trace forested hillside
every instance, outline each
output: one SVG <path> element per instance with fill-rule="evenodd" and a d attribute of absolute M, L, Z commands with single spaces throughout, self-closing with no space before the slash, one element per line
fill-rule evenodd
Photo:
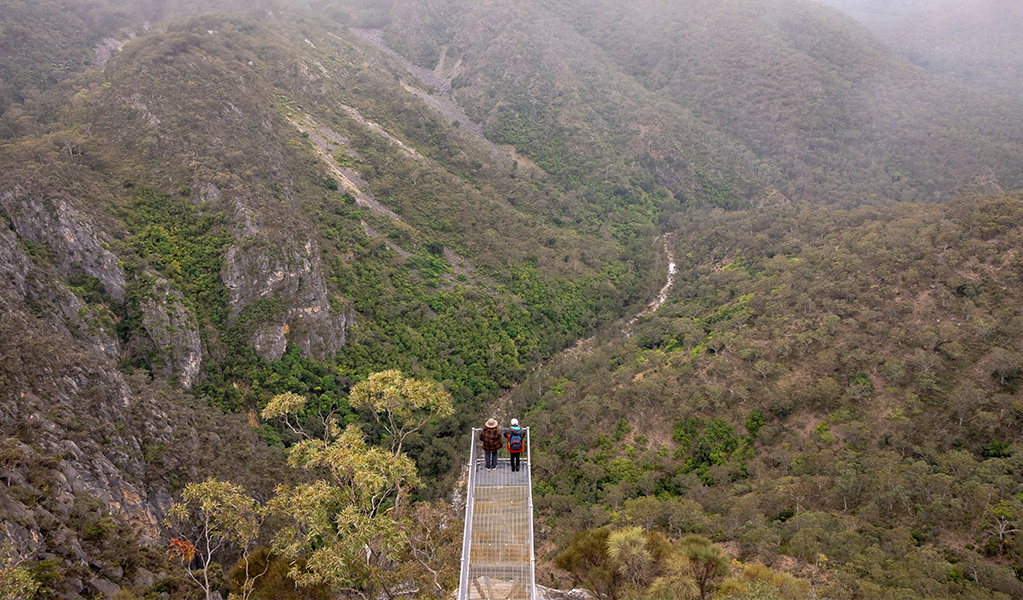
<path fill-rule="evenodd" d="M 621 168 L 633 178 L 650 177 L 686 201 L 734 208 L 796 200 L 849 206 L 878 201 L 947 199 L 965 191 L 1017 186 L 1021 175 L 1009 149 L 1020 138 L 1018 107 L 946 83 L 911 65 L 840 13 L 801 1 L 754 2 L 747 0 L 666 2 L 655 0 L 639 3 L 584 1 L 516 4 L 455 2 L 434 10 L 432 3 L 396 2 L 392 42 L 432 67 L 436 64 L 450 80 L 454 94 L 497 140 L 513 143 L 551 173 L 564 178 L 580 177 L 573 165 L 610 174 Z"/>
<path fill-rule="evenodd" d="M 954 81 L 1003 94 L 1019 102 L 1023 96 L 1023 43 L 1020 39 L 1016 25 L 1023 16 L 1023 8 L 1018 3 L 1006 0 L 986 0 L 967 4 L 946 3 L 896 24 L 885 36 L 894 47 L 911 59 L 914 63 Z"/>
<path fill-rule="evenodd" d="M 6 111 L 0 195 L 4 233 L 4 302 L 33 327 L 46 331 L 46 345 L 81 347 L 87 369 L 108 379 L 100 398 L 119 397 L 126 408 L 168 383 L 221 410 L 255 415 L 274 394 L 303 393 L 310 401 L 309 415 L 331 410 L 346 425 L 373 419 L 348 407 L 347 389 L 373 372 L 391 368 L 444 384 L 454 396 L 459 413 L 431 423 L 425 435 L 408 440 L 430 497 L 444 495 L 455 476 L 455 444 L 488 398 L 511 385 L 535 363 L 646 298 L 657 285 L 650 267 L 655 213 L 629 214 L 613 206 L 566 205 L 567 190 L 538 169 L 519 171 L 514 159 L 432 109 L 418 95 L 426 85 L 337 22 L 319 23 L 306 14 L 272 13 L 268 15 L 208 16 L 138 32 L 98 68 L 69 73 Z M 53 400 L 51 388 L 66 390 L 69 422 L 78 422 L 90 404 L 77 403 L 58 370 L 36 377 L 45 361 L 23 356 L 30 367 L 10 371 L 5 393 L 34 400 L 12 405 L 4 429 L 11 443 L 37 443 L 51 465 L 40 477 L 59 477 L 61 447 L 30 432 L 38 400 Z M 176 435 L 170 430 L 149 445 L 137 434 L 124 444 L 142 504 L 99 502 L 119 522 L 136 519 L 140 510 L 155 527 L 182 486 L 208 470 L 185 467 L 170 479 L 149 480 Z M 52 594 L 100 589 L 131 571 L 125 563 L 115 578 L 100 563 L 86 577 L 59 566 L 74 558 L 54 534 L 61 522 L 35 518 L 7 532 L 20 551 L 53 561 Z M 292 444 L 293 435 L 269 424 L 260 426 L 264 442 Z M 103 476 L 75 493 L 116 496 Z M 32 507 L 28 494 L 8 505 L 5 520 Z M 76 51 L 88 56 L 91 33 L 78 24 L 69 27 L 82 34 Z M 13 81 L 37 78 L 12 60 Z M 28 354 L 19 336 L 12 336 L 11 356 Z M 101 448 L 76 473 L 103 463 Z M 200 447 L 188 446 L 189 461 L 204 461 Z M 96 435 L 117 418 L 103 413 Z M 72 15 L 36 8 L 50 17 L 73 20 Z M 653 190 L 648 204 L 662 202 L 666 193 Z M 385 434 L 373 424 L 373 440 Z"/>
<path fill-rule="evenodd" d="M 1018 195 L 963 199 L 941 206 L 908 205 L 840 211 L 813 207 L 680 215 L 673 223 L 672 241 L 680 275 L 666 306 L 636 323 L 627 339 L 600 338 L 579 355 L 552 363 L 518 390 L 517 405 L 534 429 L 538 504 L 553 548 L 565 548 L 579 530 L 636 524 L 672 536 L 695 532 L 725 543 L 741 561 L 761 561 L 803 575 L 827 597 L 892 598 L 1011 598 L 1023 592 L 1017 576 L 1023 548 L 1002 526 L 1020 517 L 1020 428 L 1023 418 L 1020 288 L 1023 266 L 1019 254 L 1023 198 Z M 579 568 L 567 557 L 557 563 L 571 569 L 574 581 L 600 581 L 596 568 Z"/>
<path fill-rule="evenodd" d="M 1019 489 L 1021 207 L 1023 108 L 1004 95 L 988 95 L 926 73 L 839 12 L 803 0 L 470 2 L 335 0 L 164 2 L 156 0 L 0 0 L 0 483 L 0 598 L 349 598 L 448 597 L 457 576 L 459 479 L 469 428 L 496 411 L 516 411 L 533 429 L 541 584 L 583 585 L 599 598 L 1019 597 Z M 664 306 L 630 322 L 657 293 L 670 259 L 679 270 Z"/>
<path fill-rule="evenodd" d="M 198 20 L 132 41 L 98 73 L 83 77 L 57 129 L 27 123 L 7 147 L 6 200 L 13 224 L 36 235 L 35 244 L 59 244 L 22 206 L 39 196 L 71 210 L 88 195 L 88 217 L 97 222 L 103 265 L 76 264 L 75 249 L 46 258 L 100 280 L 100 290 L 122 306 L 116 334 L 126 343 L 130 364 L 155 371 L 178 361 L 136 334 L 154 337 L 144 311 L 150 286 L 166 287 L 180 297 L 202 348 L 200 370 L 164 372 L 219 396 L 239 369 L 251 385 L 260 383 L 259 370 L 284 355 L 286 342 L 295 342 L 301 356 L 332 361 L 356 321 L 360 343 L 342 358 L 346 376 L 364 375 L 370 364 L 395 364 L 425 373 L 475 395 L 505 386 L 533 360 L 551 352 L 645 293 L 647 247 L 640 234 L 651 230 L 653 215 L 625 215 L 610 221 L 600 208 L 580 207 L 614 232 L 571 222 L 572 209 L 558 206 L 561 191 L 540 172 L 520 177 L 510 159 L 493 156 L 472 134 L 447 123 L 393 78 L 401 69 L 354 36 L 318 30 L 302 17 L 265 23 L 216 17 Z M 233 395 L 218 402 L 236 409 L 246 398 Z M 504 314 L 502 327 L 491 328 L 495 311 Z M 302 55 L 293 44 L 324 49 Z"/>

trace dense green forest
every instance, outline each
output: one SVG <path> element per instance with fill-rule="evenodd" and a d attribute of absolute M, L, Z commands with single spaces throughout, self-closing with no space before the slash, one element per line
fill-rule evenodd
<path fill-rule="evenodd" d="M 789 208 L 679 215 L 672 239 L 681 271 L 670 300 L 658 312 L 637 322 L 626 341 L 611 335 L 577 357 L 553 364 L 519 389 L 519 405 L 535 431 L 538 504 L 557 547 L 563 547 L 575 532 L 611 524 L 638 525 L 671 536 L 695 532 L 727 544 L 736 556 L 799 572 L 830 597 L 1016 597 L 1021 589 L 1018 576 L 1022 547 L 997 524 L 1020 515 L 1020 447 L 1022 354 L 1019 347 L 1020 225 L 1023 197 L 969 198 L 935 206 L 908 205 L 841 211 L 816 208 Z"/>
<path fill-rule="evenodd" d="M 4 0 L 0 15 L 0 483 L 0 598 L 350 598 L 447 597 L 456 584 L 461 527 L 456 499 L 470 428 L 497 411 L 532 427 L 539 584 L 584 587 L 598 598 L 1010 598 L 1022 596 L 1020 424 L 1023 420 L 1021 284 L 1023 109 L 1010 95 L 959 86 L 916 66 L 841 13 L 802 0 L 467 2 L 336 0 L 166 2 L 154 0 Z M 670 260 L 678 269 L 666 301 L 654 313 L 633 319 L 657 294 Z"/>

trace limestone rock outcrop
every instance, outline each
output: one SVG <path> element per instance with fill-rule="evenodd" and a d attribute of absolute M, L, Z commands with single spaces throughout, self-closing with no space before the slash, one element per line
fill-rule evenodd
<path fill-rule="evenodd" d="M 199 375 L 202 362 L 202 346 L 196 318 L 187 307 L 183 295 L 170 287 L 165 279 L 157 278 L 149 295 L 140 301 L 141 323 L 148 338 L 145 342 L 150 354 L 150 364 L 155 375 L 178 382 L 185 389 L 191 387 Z"/>
<path fill-rule="evenodd" d="M 278 247 L 268 242 L 252 242 L 231 247 L 226 254 L 222 278 L 230 293 L 230 314 L 232 319 L 243 326 L 249 325 L 250 340 L 257 354 L 268 360 L 277 360 L 283 355 L 288 342 L 297 343 L 305 356 L 322 357 L 331 355 L 342 348 L 346 340 L 348 330 L 354 323 L 354 313 L 345 298 L 331 297 L 325 282 L 323 266 L 316 243 L 308 240 L 298 248 Z"/>

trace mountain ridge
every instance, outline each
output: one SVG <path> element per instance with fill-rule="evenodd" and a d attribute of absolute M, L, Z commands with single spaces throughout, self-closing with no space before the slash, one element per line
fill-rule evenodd
<path fill-rule="evenodd" d="M 351 388 L 384 369 L 439 383 L 452 397 L 455 414 L 433 419 L 403 445 L 425 485 L 408 500 L 418 515 L 408 537 L 439 535 L 433 562 L 394 565 L 386 577 L 450 588 L 454 537 L 426 525 L 458 522 L 450 505 L 426 503 L 452 489 L 471 425 L 502 404 L 540 433 L 535 469 L 542 579 L 638 598 L 674 569 L 666 558 L 700 547 L 771 565 L 767 571 L 736 565 L 718 580 L 723 598 L 746 598 L 754 579 L 768 597 L 806 598 L 809 583 L 838 597 L 1013 597 L 1020 541 L 991 534 L 993 519 L 1017 516 L 1019 325 L 1013 313 L 1018 277 L 1020 119 L 1012 103 L 928 76 L 837 12 L 794 1 L 641 2 L 645 14 L 600 0 L 541 2 L 220 2 L 213 4 L 11 2 L 0 25 L 19 34 L 0 43 L 0 305 L 3 309 L 0 432 L 0 524 L 47 597 L 189 595 L 184 567 L 166 558 L 163 519 L 186 485 L 210 477 L 236 481 L 261 504 L 275 485 L 312 477 L 282 459 L 302 438 L 292 427 L 326 430 L 324 414 L 363 429 L 370 452 L 387 443 L 387 428 L 348 401 Z M 602 579 L 612 526 L 617 534 L 636 526 L 656 558 L 636 580 Z M 272 573 L 254 597 L 327 597 L 326 588 L 296 588 L 263 532 L 261 559 Z M 260 409 L 284 392 L 304 398 L 306 410 L 287 426 L 259 419 Z M 665 264 L 662 236 L 679 271 L 662 307 L 619 330 L 662 287 Z M 68 35 L 57 52 L 15 22 L 27 13 Z M 108 36 L 121 40 L 98 64 L 94 43 Z M 226 572 L 241 551 L 235 547 L 216 558 Z M 597 563 L 572 563 L 572 553 L 593 550 Z M 444 77 L 440 85 L 410 63 Z M 40 56 L 74 57 L 49 65 Z"/>
<path fill-rule="evenodd" d="M 984 125 L 979 121 L 964 127 L 941 124 L 939 115 L 978 105 L 981 96 L 947 85 L 911 66 L 847 21 L 808 3 L 782 2 L 755 8 L 740 1 L 712 5 L 690 1 L 669 9 L 654 1 L 640 8 L 610 7 L 597 2 L 554 4 L 552 9 L 522 6 L 523 14 L 487 13 L 486 20 L 478 15 L 487 5 L 462 6 L 476 16 L 431 17 L 420 3 L 410 3 L 408 28 L 396 8 L 394 42 L 407 45 L 447 29 L 447 60 L 458 61 L 457 47 L 470 52 L 478 41 L 481 64 L 515 64 L 514 48 L 525 40 L 498 42 L 502 26 L 521 35 L 534 30 L 528 47 L 541 48 L 556 36 L 536 29 L 556 22 L 575 35 L 562 43 L 580 54 L 603 52 L 600 64 L 579 58 L 571 68 L 563 61 L 574 54 L 553 50 L 545 51 L 552 61 L 546 70 L 512 75 L 528 82 L 506 90 L 494 86 L 504 75 L 487 76 L 486 91 L 456 86 L 455 92 L 491 129 L 491 135 L 508 135 L 530 120 L 541 120 L 551 132 L 567 129 L 555 120 L 593 129 L 603 116 L 597 105 L 577 124 L 572 114 L 531 114 L 527 104 L 516 110 L 514 95 L 528 84 L 532 95 L 545 98 L 545 111 L 559 110 L 557 96 L 615 98 L 620 121 L 641 125 L 643 131 L 656 132 L 667 127 L 655 114 L 628 111 L 627 97 L 643 98 L 640 104 L 651 104 L 648 91 L 630 80 L 622 66 L 641 59 L 618 55 L 626 50 L 644 47 L 629 40 L 675 40 L 686 49 L 674 51 L 675 62 L 667 68 L 683 68 L 671 101 L 656 106 L 716 145 L 710 156 L 720 155 L 726 147 L 736 171 L 696 185 L 661 179 L 678 197 L 695 196 L 703 201 L 716 190 L 728 190 L 734 176 L 737 190 L 731 196 L 762 197 L 775 187 L 794 200 L 835 203 L 873 195 L 910 199 L 914 196 L 900 171 L 912 176 L 914 191 L 940 177 L 922 170 L 927 161 L 949 162 L 956 148 L 973 145 L 980 130 L 994 142 L 990 157 L 1000 155 L 1003 142 L 1019 135 L 1003 129 L 1013 107 L 990 104 L 990 114 L 1005 113 Z M 623 153 L 627 161 L 649 161 L 653 169 L 674 169 L 688 180 L 701 179 L 691 166 L 676 163 L 658 166 L 658 161 L 680 150 L 666 146 L 652 134 L 628 135 L 628 141 L 594 131 L 590 132 L 610 147 L 635 144 Z M 606 20 L 609 30 L 590 39 L 571 26 L 584 21 L 581 6 L 601 15 L 622 14 Z M 805 48 L 798 47 L 800 31 L 833 31 L 821 48 L 836 58 L 810 60 L 813 38 Z M 954 181 L 942 180 L 943 189 L 968 190 L 974 178 L 987 178 L 986 169 L 959 163 L 954 169 L 973 173 Z M 688 20 L 707 25 L 682 27 L 674 38 L 664 29 L 669 23 Z M 784 89 L 802 95 L 801 103 L 763 101 L 785 95 Z M 928 140 L 915 134 L 917 130 L 943 130 L 941 141 Z M 462 58 L 457 81 L 467 81 L 472 59 Z M 772 71 L 798 69 L 782 83 L 771 81 Z M 641 15 L 677 14 L 677 19 L 640 22 Z M 841 79 L 852 68 L 875 70 L 877 74 Z M 730 37 L 699 36 L 699 31 L 714 32 L 724 27 L 733 31 Z M 518 124 L 488 98 L 507 101 Z M 550 14 L 560 6 L 573 8 L 562 22 Z M 461 23 L 487 23 L 488 31 L 459 28 Z M 1007 166 L 1005 186 L 1014 187 L 1012 167 Z M 541 147 L 526 137 L 536 160 Z M 859 183 L 885 181 L 884 190 Z M 687 139 L 684 133 L 674 130 L 672 139 Z M 857 98 L 848 108 L 837 101 Z M 564 72 L 561 83 L 549 73 Z M 701 149 L 701 142 L 690 139 L 690 146 Z M 552 135 L 561 148 L 569 143 Z M 793 181 L 806 191 L 796 194 Z M 762 48 L 760 53 L 748 52 L 750 46 Z M 791 31 L 779 36 L 781 24 Z M 822 97 L 808 95 L 815 88 Z"/>

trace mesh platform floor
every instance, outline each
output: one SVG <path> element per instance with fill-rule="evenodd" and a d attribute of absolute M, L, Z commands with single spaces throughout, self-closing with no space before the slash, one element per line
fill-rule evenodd
<path fill-rule="evenodd" d="M 512 472 L 508 458 L 499 459 L 497 471 L 486 471 L 481 458 L 474 465 L 470 530 L 468 555 L 463 557 L 463 568 L 469 573 L 460 598 L 480 600 L 531 600 L 532 578 L 532 537 L 530 513 L 530 481 L 525 451 L 519 472 Z"/>

